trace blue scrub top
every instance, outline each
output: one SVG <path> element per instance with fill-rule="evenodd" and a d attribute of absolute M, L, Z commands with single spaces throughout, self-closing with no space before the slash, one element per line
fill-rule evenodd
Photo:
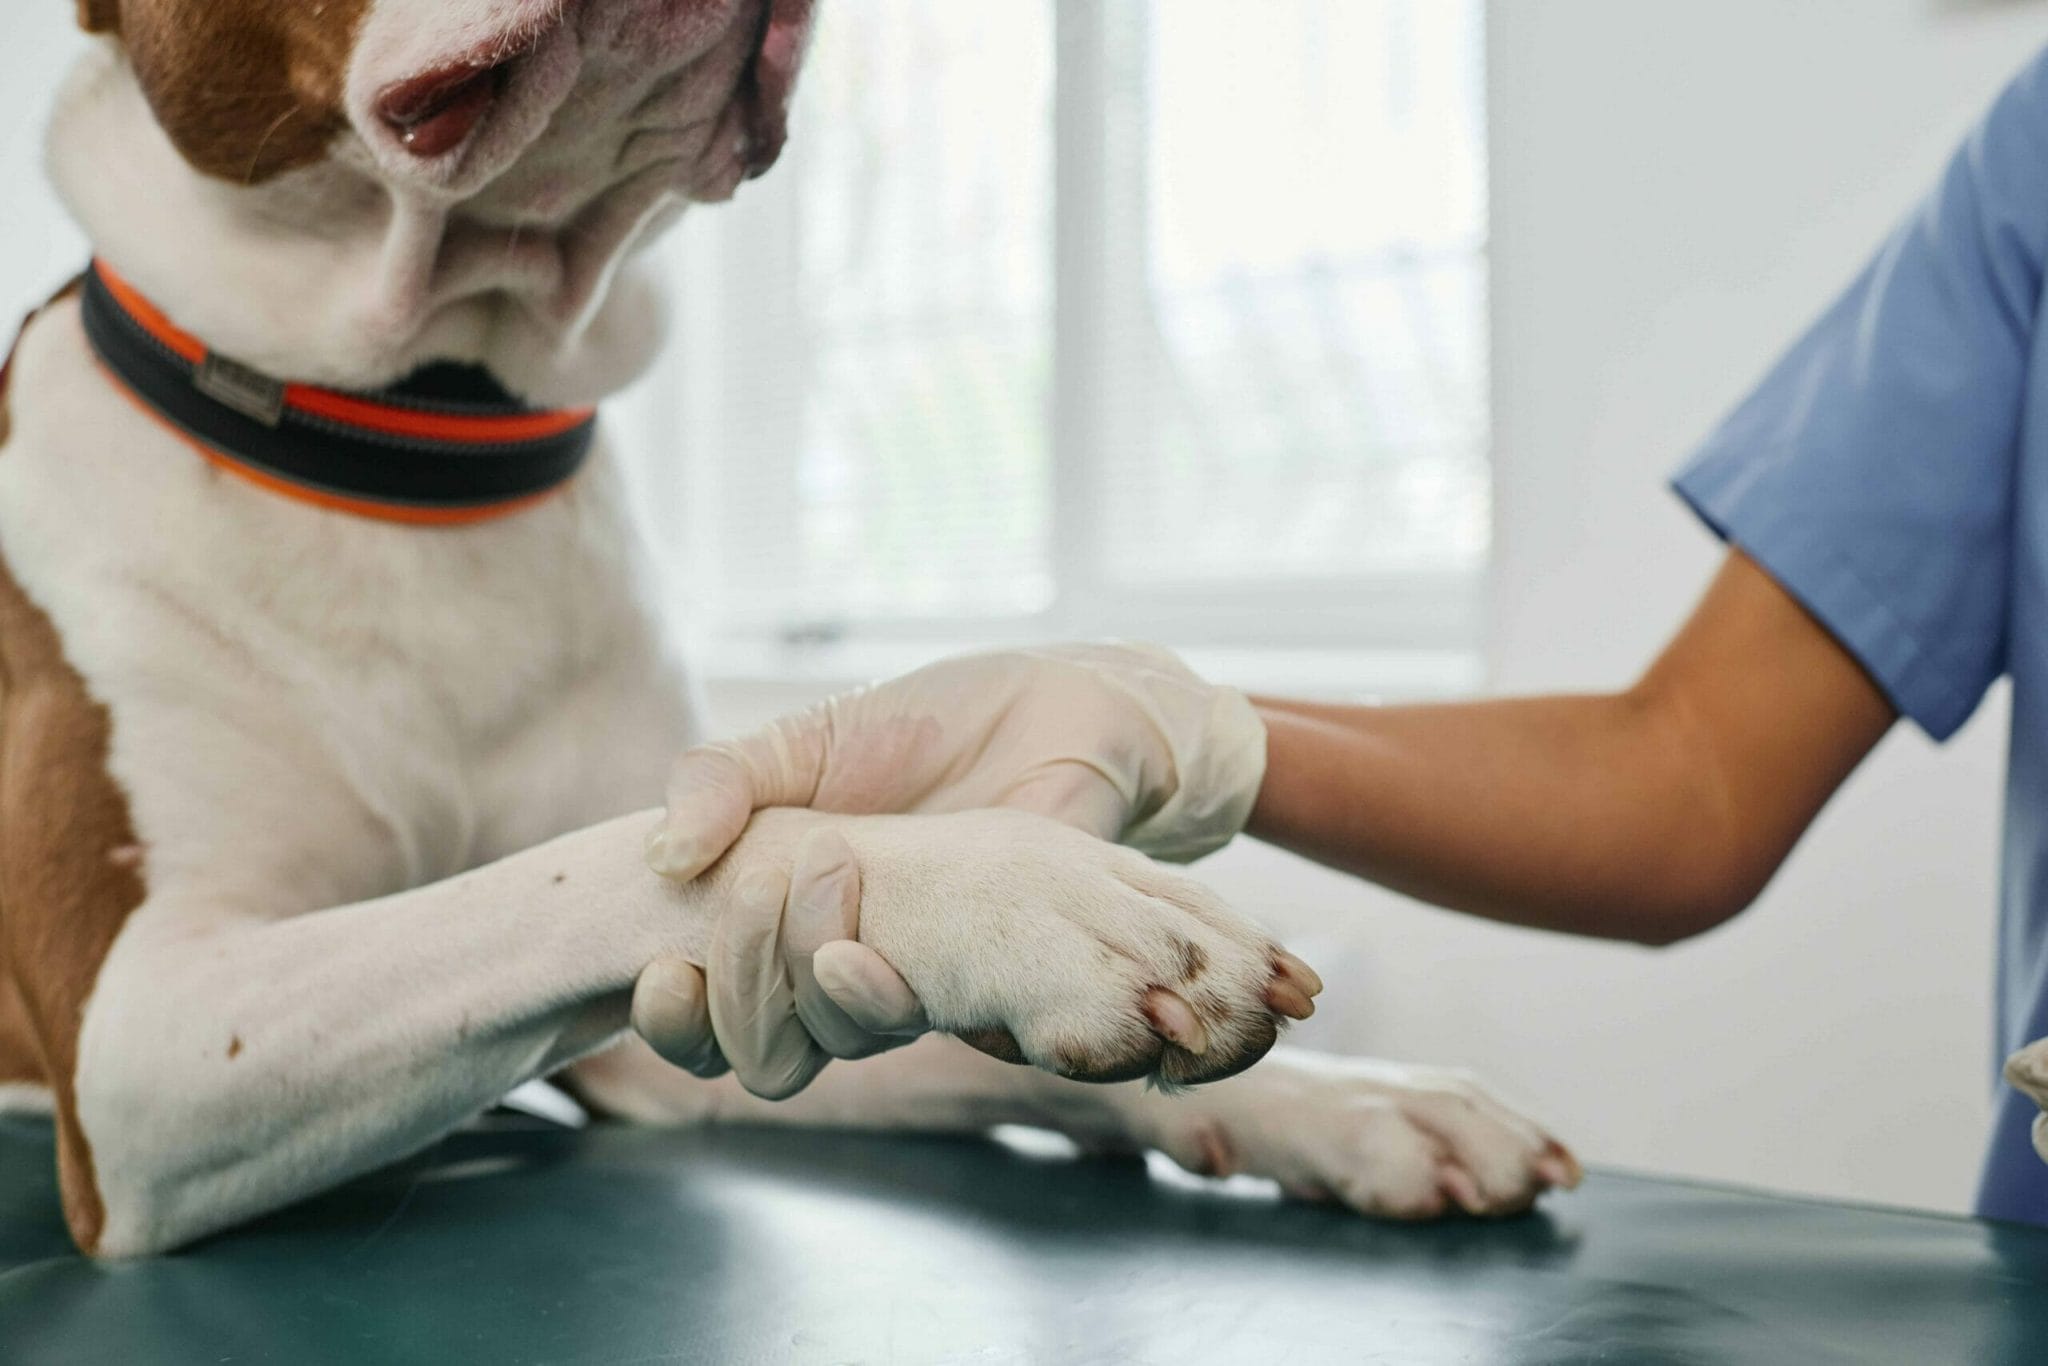
<path fill-rule="evenodd" d="M 2014 681 L 2005 823 L 1996 1025 L 2000 1057 L 2048 1034 L 2048 321 L 2043 318 L 2043 267 L 2048 255 L 2048 54 L 2042 54 L 2008 88 L 1952 161 L 1936 188 L 1849 288 L 1708 441 L 1674 486 L 1716 532 L 1757 560 L 1861 661 L 1899 710 L 1939 741 L 1959 728 L 2001 675 Z M 1976 1204 L 1985 1216 L 2048 1225 L 2048 1169 L 2029 1142 L 2035 1104 L 1998 1081 L 1997 1115 Z"/>

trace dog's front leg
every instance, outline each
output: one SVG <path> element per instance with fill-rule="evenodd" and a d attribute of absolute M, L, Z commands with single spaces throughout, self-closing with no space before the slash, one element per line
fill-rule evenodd
<path fill-rule="evenodd" d="M 1399 1219 L 1427 1218 L 1456 1209 L 1483 1216 L 1521 1212 L 1546 1188 L 1577 1184 L 1576 1159 L 1537 1125 L 1497 1100 L 1476 1080 L 1458 1072 L 1279 1049 L 1243 1075 L 1175 1095 L 1136 1085 L 1085 1086 L 1036 1070 L 999 1063 L 950 1038 L 930 1037 L 900 1051 L 829 1068 L 806 1091 L 784 1102 L 762 1102 L 728 1077 L 706 1082 L 672 1068 L 636 1039 L 579 1062 L 565 1077 L 587 1104 L 617 1117 L 648 1124 L 740 1123 L 972 1134 L 1006 1123 L 1064 1133 L 1092 1153 L 1156 1149 L 1199 1176 L 1244 1174 L 1274 1179 L 1297 1198 L 1340 1203 L 1362 1214 Z"/>
<path fill-rule="evenodd" d="M 27 976 L 25 994 L 41 1019 L 58 1111 L 61 1172 L 68 1219 L 83 1248 L 120 1257 L 168 1249 L 317 1191 L 422 1147 L 517 1087 L 606 1042 L 622 1029 L 635 976 L 658 955 L 694 955 L 708 937 L 725 879 L 676 888 L 646 871 L 639 853 L 652 813 L 601 824 L 447 881 L 367 902 L 276 920 L 232 913 L 216 901 L 163 890 L 140 907 L 101 964 L 76 1040 L 64 1040 L 62 986 L 54 976 Z M 67 927 L 4 921 L 15 963 L 38 961 L 25 948 L 51 949 Z"/>
<path fill-rule="evenodd" d="M 68 1213 L 81 1245 L 112 1256 L 169 1248 L 308 1194 L 421 1147 L 525 1081 L 560 1068 L 623 1030 L 635 978 L 657 958 L 701 958 L 718 913 L 741 883 L 787 872 L 803 834 L 828 821 L 855 847 L 866 881 L 861 935 L 905 974 L 941 1029 L 1001 1033 L 1031 1062 L 1076 1076 L 1220 1075 L 1248 1065 L 1270 1047 L 1278 1025 L 1263 999 L 1277 948 L 1193 883 L 1055 823 L 1009 811 L 850 819 L 788 811 L 763 813 L 723 861 L 697 882 L 677 886 L 649 872 L 641 854 L 652 811 L 594 827 L 445 882 L 367 902 L 274 920 L 173 883 L 153 891 L 104 956 L 70 1068 L 52 1048 Z M 1178 990 L 1197 1013 L 1195 1051 L 1153 1033 L 1144 1006 L 1157 986 Z M 0 922 L 15 963 L 37 962 L 35 937 L 74 934 L 69 924 L 16 920 Z M 66 1013 L 48 978 L 29 979 L 30 1006 L 56 1029 Z"/>

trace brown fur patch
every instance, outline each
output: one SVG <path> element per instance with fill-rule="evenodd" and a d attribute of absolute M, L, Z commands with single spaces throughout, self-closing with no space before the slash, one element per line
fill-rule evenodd
<path fill-rule="evenodd" d="M 108 773 L 111 720 L 65 657 L 56 631 L 0 562 L 0 978 L 0 1077 L 34 1067 L 28 1078 L 48 1084 L 57 1100 L 59 1173 L 67 1222 L 82 1249 L 95 1249 L 105 1221 L 91 1149 L 77 1121 L 74 1081 L 84 1007 L 115 936 L 145 895 L 138 861 L 110 856 L 137 844 L 127 800 Z"/>
<path fill-rule="evenodd" d="M 370 0 L 328 0 L 315 4 L 269 0 L 80 0 L 81 23 L 90 30 L 118 34 L 126 48 L 143 90 L 162 127 L 189 162 L 205 174 L 251 185 L 321 159 L 335 136 L 345 129 L 344 85 L 354 37 Z"/>
<path fill-rule="evenodd" d="M 81 27 L 89 32 L 110 32 L 118 25 L 119 13 L 119 0 L 78 0 L 78 21 Z"/>

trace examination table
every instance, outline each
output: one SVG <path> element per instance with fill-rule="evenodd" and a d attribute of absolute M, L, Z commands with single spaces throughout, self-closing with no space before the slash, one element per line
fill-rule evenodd
<path fill-rule="evenodd" d="M 42 1366 L 178 1363 L 636 1364 L 925 1362 L 1562 1363 L 2048 1363 L 2048 1231 L 1845 1207 L 1602 1172 L 1526 1219 L 1395 1227 L 1277 1201 L 1245 1181 L 1219 1190 L 1149 1174 L 1143 1163 L 1076 1160 L 1027 1145 L 770 1130 L 662 1132 L 606 1127 L 575 1131 L 504 1117 L 449 1138 L 415 1161 L 172 1257 L 100 1268 L 71 1253 L 60 1220 L 46 1123 L 0 1119 L 0 1363 Z"/>

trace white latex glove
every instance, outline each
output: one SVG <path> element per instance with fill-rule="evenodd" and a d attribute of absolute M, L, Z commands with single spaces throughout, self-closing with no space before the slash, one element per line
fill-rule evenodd
<path fill-rule="evenodd" d="M 683 755 L 670 774 L 667 819 L 650 841 L 649 862 L 658 872 L 685 881 L 703 871 L 737 839 L 755 809 L 789 805 L 856 814 L 932 813 L 1007 806 L 1045 815 L 1166 861 L 1189 862 L 1226 845 L 1248 818 L 1265 772 L 1265 729 L 1241 693 L 1205 683 L 1168 650 L 1143 644 L 1085 644 L 999 652 L 948 659 L 895 680 L 839 696 L 741 739 L 702 746 Z"/>
<path fill-rule="evenodd" d="M 741 885 L 714 931 L 707 974 L 683 959 L 659 961 L 640 975 L 632 1003 L 632 1026 L 668 1061 L 702 1077 L 715 1077 L 731 1069 L 750 1092 L 771 1100 L 799 1093 L 832 1058 L 857 1059 L 907 1044 L 930 1029 L 922 1008 L 908 986 L 877 954 L 851 941 L 857 934 L 861 877 L 854 853 L 837 833 L 821 829 L 802 841 L 789 879 L 765 878 Z"/>
<path fill-rule="evenodd" d="M 2044 1113 L 2036 1118 L 2032 1131 L 2032 1137 L 2035 1148 L 2044 1161 L 2048 1161 L 2048 1040 L 2041 1040 L 2015 1053 L 2005 1062 L 2004 1075 L 2006 1080 L 2044 1109 Z"/>
<path fill-rule="evenodd" d="M 1164 648 L 1102 643 L 999 652 L 946 660 L 891 682 L 836 697 L 741 739 L 699 747 L 683 755 L 670 774 L 668 817 L 649 840 L 648 861 L 660 873 L 686 881 L 717 861 L 759 808 L 794 805 L 848 813 L 935 813 L 1003 806 L 1033 811 L 1163 859 L 1190 861 L 1227 844 L 1248 818 L 1264 775 L 1265 733 L 1257 714 L 1241 693 L 1208 685 Z M 635 998 L 635 1025 L 657 1052 L 699 1075 L 717 1075 L 729 1061 L 751 1091 L 774 1099 L 800 1091 L 830 1057 L 858 1058 L 907 1041 L 927 1028 L 915 996 L 883 959 L 858 944 L 858 869 L 841 843 L 803 851 L 778 923 L 781 889 L 760 889 L 722 923 L 704 974 L 687 962 L 658 963 L 644 974 Z M 1301 964 L 1301 987 L 1300 1010 L 1320 985 Z M 994 1038 L 974 1042 L 1001 1057 L 1015 1046 Z"/>

